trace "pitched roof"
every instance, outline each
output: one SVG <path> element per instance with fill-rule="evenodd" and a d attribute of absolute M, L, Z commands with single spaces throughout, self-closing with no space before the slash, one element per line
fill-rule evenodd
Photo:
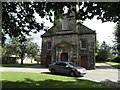
<path fill-rule="evenodd" d="M 79 34 L 96 34 L 94 33 L 96 32 L 91 29 L 82 24 L 80 24 L 80 29 Z"/>
<path fill-rule="evenodd" d="M 50 37 L 52 34 L 53 33 L 49 30 L 47 31 L 42 35 L 40 36 L 43 37 Z"/>
<path fill-rule="evenodd" d="M 78 25 L 80 29 L 78 30 L 80 30 L 79 33 L 73 32 L 67 33 L 57 34 L 53 32 L 54 30 L 55 28 L 56 30 L 56 25 L 52 27 L 42 35 L 40 36 L 43 37 L 51 37 L 53 35 L 62 35 L 75 34 L 83 34 L 81 35 L 86 34 L 96 34 L 96 32 L 82 24 L 78 23 Z"/>

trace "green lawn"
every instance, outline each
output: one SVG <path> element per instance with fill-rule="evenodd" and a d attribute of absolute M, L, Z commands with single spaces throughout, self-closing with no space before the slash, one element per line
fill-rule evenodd
<path fill-rule="evenodd" d="M 0 81 L 2 81 L 2 87 L 5 88 L 112 88 L 110 87 L 100 83 L 94 82 L 88 80 L 84 80 L 78 79 L 74 77 L 61 76 L 57 75 L 45 74 L 33 73 L 29 73 L 13 72 L 3 72 L 2 74 L 2 78 L 0 78 Z"/>
<path fill-rule="evenodd" d="M 119 69 L 120 69 L 120 63 L 112 62 L 106 62 L 106 64 L 108 64 Z"/>

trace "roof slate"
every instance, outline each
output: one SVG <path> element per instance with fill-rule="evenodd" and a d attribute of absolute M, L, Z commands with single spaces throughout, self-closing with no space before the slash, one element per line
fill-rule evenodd
<path fill-rule="evenodd" d="M 56 27 L 56 25 L 52 27 L 42 35 L 40 36 L 43 37 L 49 37 L 57 35 L 63 35 L 76 34 L 83 34 L 81 35 L 86 34 L 96 34 L 95 31 L 89 28 L 84 25 L 79 23 L 80 24 L 78 24 L 80 29 L 79 33 L 74 32 L 66 33 L 67 32 L 60 34 L 55 33 L 57 31 Z M 55 32 L 54 32 L 55 28 L 56 30 Z M 65 30 L 68 31 L 70 30 Z M 60 27 L 60 26 L 59 25 L 59 27 Z"/>

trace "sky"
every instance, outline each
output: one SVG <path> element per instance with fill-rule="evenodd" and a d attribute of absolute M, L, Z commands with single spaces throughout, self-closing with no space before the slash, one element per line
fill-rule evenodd
<path fill-rule="evenodd" d="M 40 47 L 41 49 L 42 40 L 41 35 L 45 33 L 46 32 L 42 30 L 39 32 L 35 34 L 33 32 L 32 35 L 30 38 L 33 38 L 33 42 L 37 43 Z M 38 17 L 40 16 L 36 13 L 35 12 L 36 22 L 40 23 L 43 22 L 45 26 L 50 28 L 51 27 L 53 26 L 53 22 L 52 24 L 49 20 L 46 20 L 46 16 L 44 19 L 41 19 L 41 17 Z"/>
<path fill-rule="evenodd" d="M 97 35 L 97 41 L 98 39 L 99 43 L 102 43 L 104 41 L 108 44 L 113 45 L 114 37 L 114 32 L 116 24 L 117 23 L 111 22 L 104 22 L 103 24 L 101 20 L 97 20 L 95 16 L 92 20 L 86 20 L 83 24 L 89 28 L 96 31 Z"/>
<path fill-rule="evenodd" d="M 113 34 L 115 29 L 116 23 L 110 22 L 104 22 L 103 24 L 101 20 L 97 20 L 95 16 L 92 20 L 87 20 L 83 22 L 83 26 L 84 25 L 91 29 L 96 31 L 97 35 L 97 40 L 98 40 L 100 44 L 104 41 L 108 44 L 111 45 L 113 45 L 113 42 L 112 42 L 114 39 L 114 34 Z M 41 41 L 42 43 L 41 35 L 45 33 L 44 31 L 40 31 L 39 33 L 35 34 L 34 33 L 31 37 L 33 38 L 33 42 L 37 43 L 40 47 L 41 49 Z M 54 25 L 47 20 L 43 19 L 44 22 L 45 20 L 45 26 L 53 27 L 51 26 Z M 42 22 L 41 19 L 38 14 L 36 14 L 37 22 Z"/>

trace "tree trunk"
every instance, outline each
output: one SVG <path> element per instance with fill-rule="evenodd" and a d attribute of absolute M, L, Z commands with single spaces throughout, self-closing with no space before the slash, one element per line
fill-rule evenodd
<path fill-rule="evenodd" d="M 21 58 L 21 65 L 23 65 L 23 58 Z"/>
<path fill-rule="evenodd" d="M 22 53 L 21 56 L 21 65 L 23 65 L 24 55 L 24 53 Z"/>
<path fill-rule="evenodd" d="M 32 60 L 31 58 L 31 63 L 33 63 Z"/>

